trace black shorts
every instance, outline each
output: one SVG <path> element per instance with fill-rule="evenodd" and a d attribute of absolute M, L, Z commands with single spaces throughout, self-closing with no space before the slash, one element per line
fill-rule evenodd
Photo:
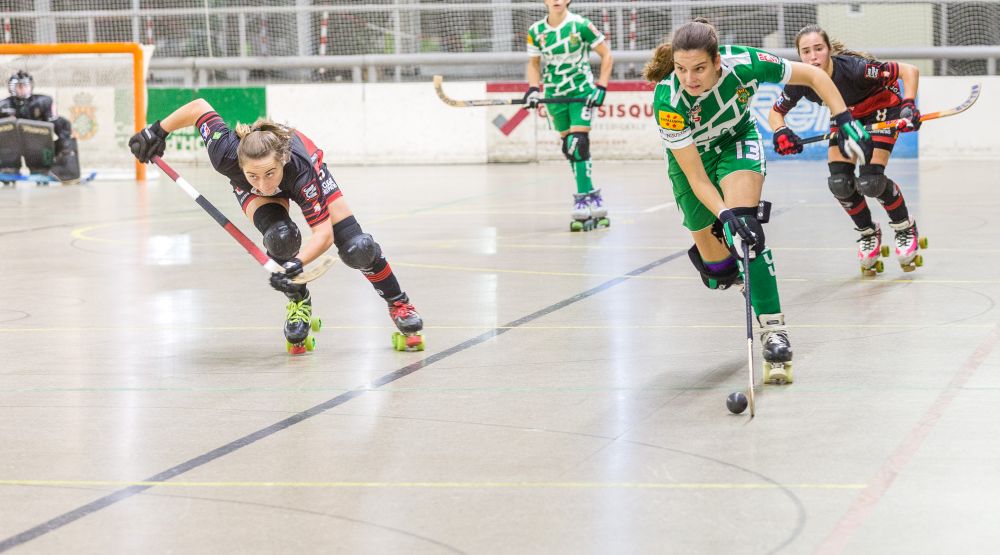
<path fill-rule="evenodd" d="M 873 142 L 874 148 L 885 150 L 891 152 L 898 138 L 899 132 L 896 128 L 891 129 L 873 130 L 869 132 Z M 876 110 L 869 114 L 858 119 L 860 123 L 866 126 L 882 122 L 895 120 L 900 118 L 901 105 Z M 831 148 L 837 148 L 837 141 L 833 139 L 828 143 Z"/>

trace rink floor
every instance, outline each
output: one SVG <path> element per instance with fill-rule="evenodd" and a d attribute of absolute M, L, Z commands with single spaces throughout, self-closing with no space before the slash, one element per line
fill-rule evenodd
<path fill-rule="evenodd" d="M 929 244 L 924 267 L 905 275 L 892 259 L 876 279 L 862 279 L 855 263 L 856 232 L 827 190 L 824 163 L 771 163 L 765 194 L 776 210 L 767 229 L 795 354 L 795 384 L 758 388 L 758 417 L 727 413 L 726 394 L 746 388 L 744 302 L 739 292 L 706 290 L 686 257 L 690 238 L 681 227 L 662 163 L 595 163 L 595 177 L 612 212 L 610 230 L 570 234 L 571 176 L 564 164 L 331 168 L 364 229 L 374 235 L 426 323 L 426 352 L 398 353 L 390 347 L 391 324 L 384 305 L 360 274 L 339 264 L 312 287 L 316 312 L 325 321 L 315 352 L 292 358 L 283 350 L 284 297 L 268 288 L 267 273 L 166 177 L 144 185 L 100 180 L 76 187 L 0 189 L 0 550 L 29 553 L 223 552 L 464 553 L 959 553 L 992 551 L 1000 538 L 1000 471 L 1000 328 L 998 324 L 1000 216 L 996 163 L 893 162 L 887 173 L 899 182 Z M 237 224 L 259 240 L 221 177 L 202 167 L 180 171 Z M 872 209 L 891 239 L 883 209 Z"/>

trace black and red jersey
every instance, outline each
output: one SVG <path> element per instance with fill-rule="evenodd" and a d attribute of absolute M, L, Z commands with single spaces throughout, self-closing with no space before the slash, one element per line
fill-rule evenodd
<path fill-rule="evenodd" d="M 277 192 L 272 198 L 287 198 L 298 204 L 309 226 L 317 225 L 329 219 L 328 204 L 343 195 L 323 162 L 323 152 L 307 137 L 299 131 L 294 131 L 290 159 L 283 167 L 283 176 Z M 240 141 L 235 131 L 231 130 L 217 113 L 213 111 L 200 116 L 196 123 L 197 129 L 207 148 L 214 169 L 228 178 L 244 208 L 253 196 L 260 194 L 246 179 L 238 161 L 237 151 Z"/>
<path fill-rule="evenodd" d="M 899 75 L 897 62 L 882 62 L 846 55 L 833 55 L 832 60 L 833 68 L 832 79 L 854 118 L 859 119 L 876 111 L 896 106 L 901 103 L 901 93 L 897 82 Z M 787 85 L 774 106 L 775 111 L 783 115 L 787 114 L 803 97 L 818 104 L 822 104 L 822 100 L 816 92 L 809 87 L 801 85 Z"/>

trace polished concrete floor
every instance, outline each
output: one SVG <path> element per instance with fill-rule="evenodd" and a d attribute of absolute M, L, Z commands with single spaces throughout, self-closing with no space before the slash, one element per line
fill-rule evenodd
<path fill-rule="evenodd" d="M 725 396 L 746 386 L 743 299 L 737 292 L 704 289 L 684 254 L 688 246 L 660 163 L 596 163 L 595 176 L 611 209 L 612 228 L 588 233 L 569 233 L 571 176 L 563 164 L 447 167 L 345 167 L 332 169 L 364 228 L 375 236 L 426 322 L 426 352 L 395 353 L 385 307 L 361 275 L 339 264 L 312 287 L 317 313 L 326 321 L 315 351 L 295 358 L 284 353 L 282 296 L 269 289 L 266 274 L 172 182 L 95 182 L 84 186 L 0 189 L 0 549 L 20 553 L 664 553 L 991 553 L 1000 538 L 995 516 L 1000 512 L 1000 330 L 998 326 L 1000 217 L 996 163 L 894 163 L 890 167 L 930 243 L 924 267 L 907 275 L 893 262 L 875 279 L 862 279 L 855 264 L 855 231 L 827 190 L 823 163 L 771 163 L 766 193 L 776 209 L 766 235 L 774 250 L 795 356 L 795 384 L 759 387 L 757 418 L 727 412 Z M 222 179 L 202 167 L 181 173 L 255 239 Z"/>

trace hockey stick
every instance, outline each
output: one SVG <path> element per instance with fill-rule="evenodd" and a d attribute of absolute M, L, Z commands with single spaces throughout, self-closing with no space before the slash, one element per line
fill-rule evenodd
<path fill-rule="evenodd" d="M 749 383 L 748 395 L 750 414 L 752 419 L 755 415 L 755 394 L 754 390 L 755 382 L 753 354 L 753 331 L 752 318 L 751 289 L 749 269 L 749 244 L 744 241 L 742 244 L 743 256 L 746 317 L 747 344 L 748 350 L 748 361 Z"/>
<path fill-rule="evenodd" d="M 978 83 L 972 86 L 969 97 L 961 104 L 953 108 L 930 113 L 922 114 L 920 120 L 921 123 L 931 120 L 955 115 L 964 112 L 974 104 L 980 97 L 981 87 Z M 907 120 L 901 119 L 886 121 L 873 124 L 864 127 L 869 131 L 896 128 L 903 124 Z M 802 145 L 829 140 L 837 136 L 835 132 L 832 132 L 799 140 Z"/>
<path fill-rule="evenodd" d="M 454 99 L 448 96 L 442 89 L 443 76 L 436 74 L 433 78 L 433 83 L 438 96 L 442 101 L 451 106 L 456 107 L 474 107 L 491 106 L 514 105 L 521 105 L 526 104 L 523 98 L 460 100 Z M 560 104 L 585 103 L 588 99 L 584 97 L 575 98 L 557 97 L 550 98 L 538 98 L 538 104 Z"/>
<path fill-rule="evenodd" d="M 253 257 L 270 273 L 284 273 L 284 268 L 259 248 L 212 204 L 191 185 L 159 157 L 155 156 L 150 159 L 178 185 L 243 247 Z M 291 279 L 291 283 L 302 284 L 310 282 L 321 276 L 333 265 L 334 261 L 333 257 L 320 257 L 309 268 Z"/>

